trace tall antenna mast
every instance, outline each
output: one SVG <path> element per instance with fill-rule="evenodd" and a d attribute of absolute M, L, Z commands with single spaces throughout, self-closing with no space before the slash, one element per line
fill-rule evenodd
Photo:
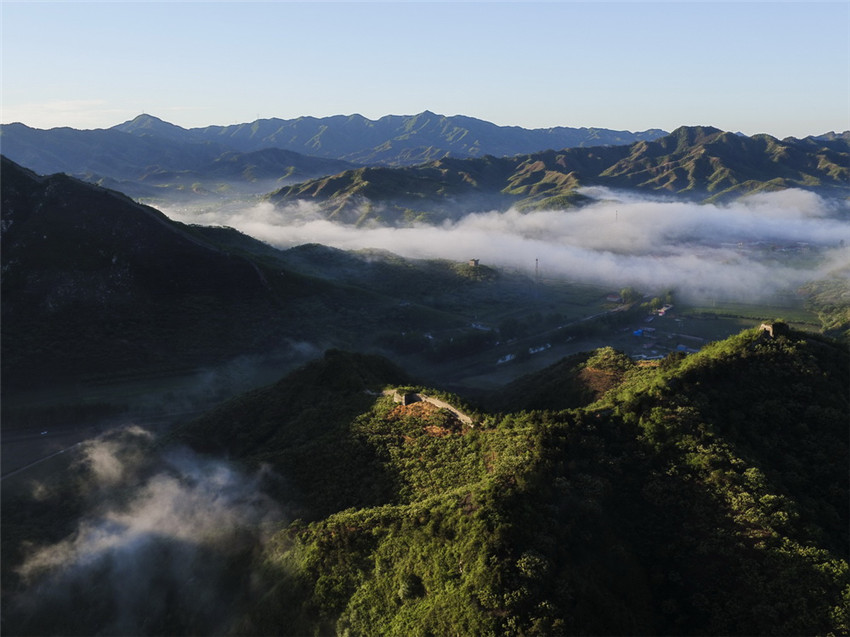
<path fill-rule="evenodd" d="M 540 278 L 539 271 L 539 260 L 537 257 L 535 260 L 535 279 L 534 283 L 535 293 L 535 298 L 537 298 L 539 294 L 539 282 Z"/>

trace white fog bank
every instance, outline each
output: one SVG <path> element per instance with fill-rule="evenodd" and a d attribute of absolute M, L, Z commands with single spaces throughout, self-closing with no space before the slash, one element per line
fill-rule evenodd
<path fill-rule="evenodd" d="M 486 265 L 533 270 L 537 259 L 542 274 L 614 286 L 632 285 L 644 290 L 673 288 L 693 296 L 760 300 L 812 280 L 850 271 L 850 208 L 846 203 L 828 201 L 811 192 L 796 189 L 750 196 L 728 205 L 711 205 L 677 201 L 641 199 L 633 195 L 595 187 L 584 192 L 602 201 L 576 210 L 552 210 L 522 213 L 515 210 L 470 214 L 458 221 L 435 226 L 357 228 L 328 221 L 311 205 L 302 202 L 280 210 L 267 203 L 239 209 L 221 209 L 198 212 L 164 209 L 169 216 L 182 222 L 230 226 L 277 247 L 287 248 L 306 243 L 318 243 L 346 250 L 383 249 L 408 258 L 479 259 Z"/>

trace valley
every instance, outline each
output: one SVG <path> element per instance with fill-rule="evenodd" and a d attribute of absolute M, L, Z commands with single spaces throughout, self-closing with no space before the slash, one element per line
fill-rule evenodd
<path fill-rule="evenodd" d="M 0 637 L 850 637 L 850 2 L 735 2 L 234 2 L 31 2 L 0 2 Z"/>

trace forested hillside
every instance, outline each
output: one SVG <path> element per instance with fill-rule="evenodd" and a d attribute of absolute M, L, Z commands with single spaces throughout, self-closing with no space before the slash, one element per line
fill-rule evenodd
<path fill-rule="evenodd" d="M 147 607 L 142 624 L 126 624 L 127 593 L 94 584 L 99 577 L 113 578 L 138 551 L 130 545 L 114 555 L 106 550 L 91 564 L 51 576 L 48 562 L 41 562 L 43 594 L 18 604 L 12 587 L 11 569 L 30 544 L 14 544 L 25 531 L 42 541 L 68 531 L 56 511 L 75 510 L 79 489 L 94 483 L 95 465 L 75 465 L 73 481 L 45 488 L 37 507 L 4 518 L 4 579 L 8 592 L 3 629 L 14 634 L 53 634 L 72 615 L 74 634 L 92 634 L 100 626 L 131 626 L 137 634 L 195 634 L 212 630 L 226 634 L 487 635 L 617 634 L 666 635 L 841 635 L 850 631 L 850 569 L 848 565 L 848 439 L 850 360 L 846 345 L 772 324 L 773 334 L 753 328 L 688 356 L 672 354 L 655 366 L 639 365 L 609 348 L 569 359 L 484 401 L 501 407 L 492 411 L 432 388 L 416 387 L 403 371 L 382 358 L 333 350 L 273 385 L 246 394 L 175 430 L 165 444 L 187 443 L 211 459 L 225 457 L 266 477 L 231 506 L 252 506 L 253 512 L 270 510 L 269 495 L 286 513 L 275 529 L 246 526 L 225 545 L 215 544 L 216 534 L 170 540 L 167 529 L 144 540 L 160 548 L 148 553 L 146 571 L 160 572 L 161 585 L 173 601 Z M 205 599 L 182 599 L 182 581 L 168 560 L 186 554 L 207 556 L 216 607 L 203 611 Z M 129 483 L 116 496 L 129 507 L 138 506 Z M 75 586 L 73 595 L 50 593 L 52 580 Z M 215 501 L 231 501 L 235 486 L 225 481 Z M 221 466 L 202 480 L 223 481 L 227 475 Z M 207 487 L 188 477 L 183 489 Z M 446 402 L 452 410 L 425 401 L 430 396 Z"/>
<path fill-rule="evenodd" d="M 777 139 L 767 135 L 741 136 L 709 127 L 681 127 L 670 134 L 653 140 L 641 140 L 630 145 L 552 150 L 508 157 L 447 158 L 415 166 L 395 168 L 367 167 L 287 186 L 269 196 L 273 202 L 283 205 L 300 200 L 315 201 L 329 217 L 339 221 L 363 223 L 366 219 L 391 224 L 416 220 L 436 223 L 477 210 L 498 209 L 564 209 L 589 201 L 580 187 L 599 186 L 708 202 L 727 201 L 750 193 L 796 188 L 811 189 L 829 196 L 847 196 L 850 149 L 845 139 Z"/>
<path fill-rule="evenodd" d="M 292 479 L 301 501 L 300 520 L 279 531 L 257 562 L 268 591 L 238 626 L 244 634 L 350 633 L 355 634 L 840 634 L 848 630 L 848 446 L 848 354 L 845 346 L 792 331 L 774 336 L 752 329 L 688 357 L 671 356 L 656 367 L 640 367 L 609 350 L 573 363 L 590 375 L 607 369 L 613 381 L 599 399 L 583 408 L 550 411 L 540 395 L 536 411 L 489 413 L 472 409 L 474 425 L 463 426 L 449 413 L 420 403 L 404 406 L 370 393 L 401 374 L 378 362 L 336 352 L 264 393 L 245 398 L 190 425 L 179 435 L 195 444 L 224 447 L 250 462 L 267 462 Z M 285 396 L 296 390 L 313 404 L 301 410 Z M 552 406 L 562 403 L 553 387 Z"/>
<path fill-rule="evenodd" d="M 79 379 L 92 374 L 130 373 L 221 360 L 268 344 L 287 298 L 298 298 L 314 287 L 298 276 L 272 278 L 243 256 L 227 252 L 156 210 L 136 203 L 119 193 L 89 185 L 63 175 L 40 177 L 4 158 L 2 167 L 3 385 L 32 386 L 69 378 Z"/>

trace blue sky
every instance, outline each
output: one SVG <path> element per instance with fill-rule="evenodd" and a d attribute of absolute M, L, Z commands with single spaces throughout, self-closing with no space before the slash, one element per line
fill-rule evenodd
<path fill-rule="evenodd" d="M 766 132 L 781 138 L 850 129 L 850 2 L 386 2 L 382 3 L 282 2 L 12 2 L 2 1 L 2 122 L 21 121 L 33 127 L 99 128 L 112 126 L 145 112 L 185 127 L 239 123 L 270 117 L 288 118 L 358 113 L 374 120 L 386 114 L 414 114 L 427 109 L 445 115 L 463 114 L 500 124 L 528 127 L 581 126 L 639 130 L 701 124 L 751 134 Z"/>

